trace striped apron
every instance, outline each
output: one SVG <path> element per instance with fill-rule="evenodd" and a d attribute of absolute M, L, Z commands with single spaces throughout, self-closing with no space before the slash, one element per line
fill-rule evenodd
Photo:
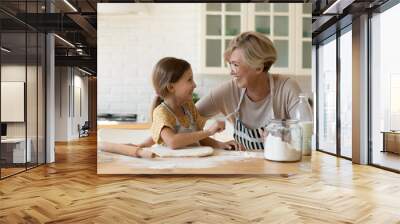
<path fill-rule="evenodd" d="M 234 137 L 235 141 L 243 145 L 247 150 L 252 151 L 261 151 L 265 148 L 263 143 L 264 141 L 263 133 L 265 129 L 269 122 L 269 121 L 265 124 L 259 127 L 254 129 L 248 128 L 244 125 L 240 118 L 240 114 L 239 112 L 241 103 L 242 103 L 244 95 L 245 95 L 246 89 L 241 90 L 241 94 L 237 108 L 235 111 Z M 271 119 L 270 120 L 274 119 L 273 100 L 274 86 L 273 80 L 271 75 L 268 75 L 270 84 L 270 92 L 271 106 L 269 110 L 264 114 Z"/>
<path fill-rule="evenodd" d="M 186 107 L 182 106 L 183 110 L 185 115 L 189 117 L 190 123 L 189 127 L 185 127 L 181 124 L 179 120 L 175 114 L 169 106 L 163 102 L 161 104 L 174 116 L 176 120 L 176 124 L 174 128 L 175 132 L 178 133 L 188 133 L 198 131 L 197 125 L 192 115 L 188 109 Z M 197 142 L 191 145 L 192 146 L 199 146 L 200 144 L 201 143 Z"/>

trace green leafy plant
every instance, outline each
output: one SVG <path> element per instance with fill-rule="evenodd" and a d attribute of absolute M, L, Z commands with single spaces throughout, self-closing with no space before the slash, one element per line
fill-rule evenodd
<path fill-rule="evenodd" d="M 192 98 L 194 103 L 196 103 L 200 98 L 198 94 L 197 93 L 193 93 L 193 94 Z"/>

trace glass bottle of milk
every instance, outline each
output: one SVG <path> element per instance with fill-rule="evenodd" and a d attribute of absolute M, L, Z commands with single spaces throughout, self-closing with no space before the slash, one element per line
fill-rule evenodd
<path fill-rule="evenodd" d="M 301 126 L 303 134 L 302 149 L 303 155 L 311 155 L 311 142 L 313 131 L 313 115 L 311 107 L 308 102 L 308 98 L 306 94 L 300 94 L 299 97 L 299 102 L 296 107 L 295 112 L 295 119 L 299 120 L 299 126 Z"/>

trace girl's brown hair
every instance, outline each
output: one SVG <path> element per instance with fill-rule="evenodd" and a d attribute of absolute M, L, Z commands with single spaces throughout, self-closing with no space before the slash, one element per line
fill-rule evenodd
<path fill-rule="evenodd" d="M 158 61 L 153 70 L 152 75 L 152 81 L 156 94 L 156 96 L 153 102 L 151 109 L 151 113 L 150 117 L 152 118 L 153 110 L 159 105 L 160 105 L 163 100 L 168 94 L 168 85 L 175 83 L 180 79 L 187 70 L 191 68 L 190 64 L 185 60 L 172 57 L 165 57 Z"/>

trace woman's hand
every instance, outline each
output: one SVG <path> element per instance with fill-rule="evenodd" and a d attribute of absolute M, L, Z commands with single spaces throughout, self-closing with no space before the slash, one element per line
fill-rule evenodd
<path fill-rule="evenodd" d="M 263 138 L 266 138 L 268 135 L 268 131 L 264 130 L 264 132 L 263 130 L 261 134 Z"/>
<path fill-rule="evenodd" d="M 231 141 L 223 142 L 218 142 L 218 144 L 217 148 L 219 148 L 227 150 L 244 151 L 245 151 L 245 150 L 244 146 L 237 142 L 233 140 L 229 140 Z"/>
<path fill-rule="evenodd" d="M 206 129 L 207 133 L 208 131 L 210 135 L 214 135 L 216 133 L 223 131 L 225 128 L 225 122 L 223 121 L 216 121 L 215 123 L 210 126 L 210 127 Z"/>

